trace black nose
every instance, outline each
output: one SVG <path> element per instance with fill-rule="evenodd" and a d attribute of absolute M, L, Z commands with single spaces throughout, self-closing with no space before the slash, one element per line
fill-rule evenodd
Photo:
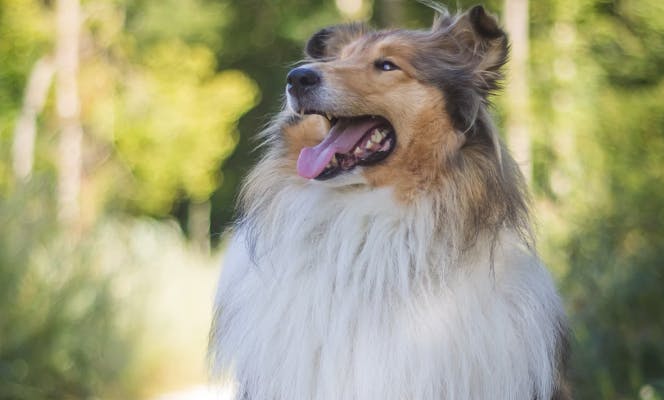
<path fill-rule="evenodd" d="M 316 86 L 320 83 L 321 79 L 319 73 L 315 70 L 310 68 L 304 67 L 300 67 L 294 69 L 289 72 L 287 76 L 288 90 L 292 93 L 293 91 L 300 92 L 304 91 L 306 89 L 312 88 Z"/>

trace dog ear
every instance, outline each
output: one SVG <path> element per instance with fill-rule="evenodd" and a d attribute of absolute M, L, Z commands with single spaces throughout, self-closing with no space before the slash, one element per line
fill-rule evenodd
<path fill-rule="evenodd" d="M 366 25 L 359 23 L 350 23 L 325 28 L 315 33 L 308 41 L 305 47 L 305 53 L 307 57 L 315 60 L 329 58 L 336 56 L 344 46 L 370 31 Z"/>
<path fill-rule="evenodd" d="M 501 68 L 506 62 L 508 57 L 508 42 L 507 35 L 500 27 L 496 18 L 486 12 L 484 8 L 478 5 L 454 19 L 447 18 L 441 18 L 434 23 L 434 29 L 441 30 L 452 37 L 462 54 L 461 58 L 466 60 L 469 66 L 473 71 L 473 79 L 477 88 L 485 92 L 489 92 L 497 88 L 498 82 L 502 79 Z"/>

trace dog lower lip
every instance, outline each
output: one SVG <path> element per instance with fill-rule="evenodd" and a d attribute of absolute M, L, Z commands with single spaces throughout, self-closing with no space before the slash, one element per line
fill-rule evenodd
<path fill-rule="evenodd" d="M 327 168 L 320 174 L 315 178 L 314 179 L 319 181 L 323 181 L 331 179 L 337 176 L 343 171 L 341 167 L 337 167 L 335 168 Z"/>

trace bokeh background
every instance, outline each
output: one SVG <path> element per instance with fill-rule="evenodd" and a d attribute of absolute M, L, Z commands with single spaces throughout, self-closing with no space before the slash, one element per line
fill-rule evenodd
<path fill-rule="evenodd" d="M 222 232 L 233 216 L 233 205 L 239 182 L 257 157 L 253 136 L 279 108 L 287 69 L 300 58 L 303 42 L 321 26 L 360 18 L 379 26 L 429 27 L 432 11 L 412 0 L 243 0 L 0 0 L 0 399 L 202 399 L 213 394 L 206 387 L 206 340 L 214 288 L 224 251 Z M 495 98 L 495 115 L 531 186 L 538 225 L 539 247 L 562 292 L 575 334 L 571 370 L 577 399 L 664 399 L 664 0 L 487 0 L 485 5 L 505 22 L 514 46 L 504 95 Z M 477 2 L 454 0 L 451 11 Z"/>

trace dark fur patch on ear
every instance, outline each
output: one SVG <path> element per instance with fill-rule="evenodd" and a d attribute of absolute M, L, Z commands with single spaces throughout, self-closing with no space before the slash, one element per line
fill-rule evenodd
<path fill-rule="evenodd" d="M 325 28 L 317 32 L 310 38 L 305 47 L 305 54 L 312 59 L 317 60 L 336 56 L 344 46 L 356 39 L 370 32 L 370 29 L 365 25 L 361 23 L 348 23 Z"/>
<path fill-rule="evenodd" d="M 314 59 L 324 58 L 326 53 L 326 42 L 331 36 L 334 32 L 334 27 L 328 27 L 322 29 L 314 34 L 308 41 L 305 47 L 305 51 L 306 55 Z"/>
<path fill-rule="evenodd" d="M 479 5 L 472 8 L 469 12 L 470 21 L 477 33 L 486 38 L 492 39 L 496 39 L 504 35 L 504 32 L 499 27 L 496 19 L 492 16 L 487 14 L 483 6 Z"/>

